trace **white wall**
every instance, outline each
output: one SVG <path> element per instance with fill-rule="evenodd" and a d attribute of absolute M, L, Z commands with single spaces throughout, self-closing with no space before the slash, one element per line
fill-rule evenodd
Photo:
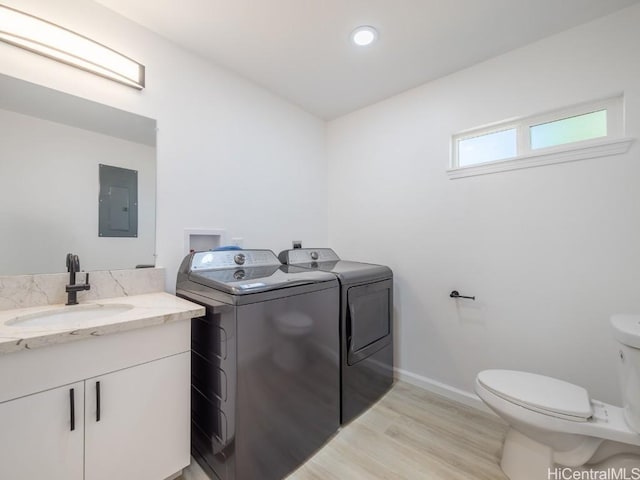
<path fill-rule="evenodd" d="M 157 264 L 167 268 L 167 288 L 172 289 L 175 284 L 175 273 L 183 254 L 185 229 L 207 228 L 226 229 L 228 238 L 243 236 L 245 247 L 280 249 L 289 247 L 292 239 L 301 239 L 307 244 L 327 244 L 327 170 L 325 154 L 325 126 L 324 122 L 226 70 L 216 67 L 95 3 L 85 0 L 6 0 L 5 4 L 42 17 L 90 37 L 145 64 L 147 87 L 141 92 L 52 61 L 6 44 L 0 44 L 0 72 L 9 75 L 156 119 L 158 123 L 158 163 Z"/>
<path fill-rule="evenodd" d="M 398 366 L 422 382 L 436 381 L 471 393 L 476 372 L 489 368 L 520 369 L 555 376 L 587 387 L 596 398 L 619 403 L 615 368 L 617 353 L 608 328 L 609 315 L 616 312 L 640 312 L 640 147 L 637 141 L 625 155 L 453 180 L 448 179 L 450 136 L 462 130 L 624 92 L 627 135 L 640 138 L 640 67 L 637 49 L 640 44 L 640 5 L 509 53 L 328 123 L 329 191 L 329 243 L 343 257 L 389 264 L 395 272 L 395 298 Z M 449 299 L 452 289 L 478 297 L 476 302 Z"/>
<path fill-rule="evenodd" d="M 60 272 L 65 270 L 66 253 L 71 252 L 79 255 L 82 269 L 91 270 L 124 269 L 154 262 L 155 237 L 156 151 L 153 147 L 0 109 L 0 216 L 2 223 L 0 230 L 0 262 L 2 274 L 7 275 Z M 138 186 L 138 235 L 134 238 L 102 238 L 98 236 L 99 163 L 136 170 Z"/>

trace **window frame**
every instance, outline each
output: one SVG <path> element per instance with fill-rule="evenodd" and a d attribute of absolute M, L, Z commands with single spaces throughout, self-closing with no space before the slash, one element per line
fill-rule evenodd
<path fill-rule="evenodd" d="M 531 116 L 507 120 L 468 130 L 452 135 L 451 140 L 450 168 L 446 171 L 451 179 L 456 178 L 538 166 L 617 154 L 626 153 L 634 139 L 624 137 L 624 119 L 623 96 L 617 95 L 598 100 L 579 104 Z M 531 127 L 543 124 L 566 119 L 606 109 L 607 121 L 607 135 L 605 136 L 534 149 L 531 148 Z M 463 166 L 459 166 L 459 141 L 499 132 L 516 128 L 516 156 L 503 159 Z"/>

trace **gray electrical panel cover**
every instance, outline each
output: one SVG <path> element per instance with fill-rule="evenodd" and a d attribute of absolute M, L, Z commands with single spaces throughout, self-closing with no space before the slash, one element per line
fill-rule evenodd
<path fill-rule="evenodd" d="M 99 164 L 99 181 L 100 185 L 99 202 L 99 237 L 137 237 L 138 231 L 138 172 L 134 170 Z"/>

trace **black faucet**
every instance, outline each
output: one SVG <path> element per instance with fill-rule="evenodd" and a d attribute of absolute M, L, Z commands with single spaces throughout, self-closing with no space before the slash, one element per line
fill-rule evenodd
<path fill-rule="evenodd" d="M 79 256 L 69 253 L 66 258 L 66 263 L 67 269 L 70 275 L 70 279 L 69 284 L 65 287 L 68 297 L 66 305 L 74 305 L 78 304 L 77 297 L 77 292 L 91 289 L 90 288 L 89 279 L 89 274 L 86 272 L 85 283 L 83 284 L 76 284 L 76 273 L 80 271 L 80 267 Z"/>

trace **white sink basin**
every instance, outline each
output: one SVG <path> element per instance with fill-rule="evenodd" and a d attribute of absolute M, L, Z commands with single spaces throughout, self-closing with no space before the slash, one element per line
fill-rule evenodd
<path fill-rule="evenodd" d="M 4 325 L 16 327 L 74 327 L 87 326 L 96 321 L 122 313 L 133 308 L 133 305 L 121 304 L 90 304 L 88 305 L 79 305 L 67 306 L 41 312 L 19 316 L 8 320 Z"/>

